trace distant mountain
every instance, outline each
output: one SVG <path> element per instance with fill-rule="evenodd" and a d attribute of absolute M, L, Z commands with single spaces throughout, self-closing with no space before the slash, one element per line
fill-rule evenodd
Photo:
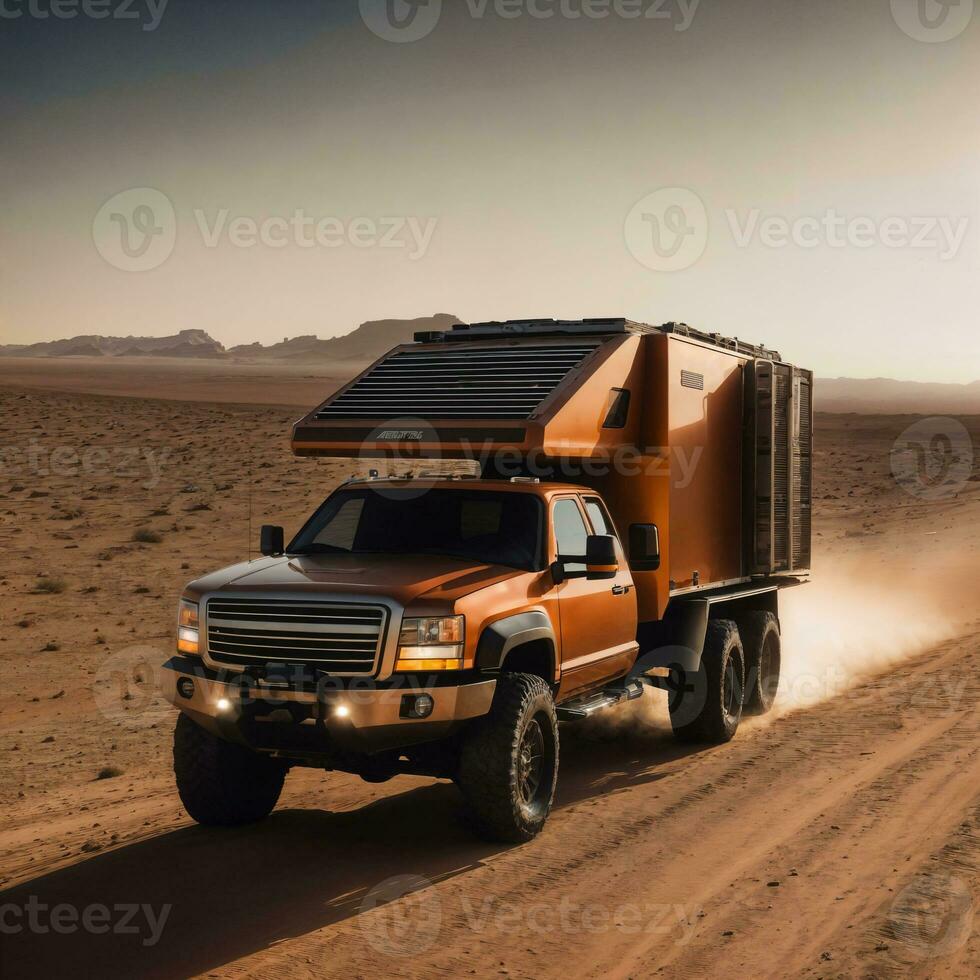
<path fill-rule="evenodd" d="M 80 336 L 62 340 L 25 345 L 0 346 L 0 356 L 30 357 L 117 356 L 133 357 L 154 356 L 201 357 L 221 357 L 225 355 L 224 347 L 203 330 L 187 329 L 176 335 L 158 338 L 142 337 L 106 337 L 95 335 Z"/>
<path fill-rule="evenodd" d="M 814 383 L 814 407 L 816 411 L 836 413 L 883 414 L 980 414 L 980 381 L 969 384 L 931 383 L 901 381 L 883 378 L 869 379 L 818 379 Z"/>
<path fill-rule="evenodd" d="M 326 339 L 311 335 L 285 339 L 282 343 L 265 346 L 259 343 L 237 346 L 229 350 L 203 330 L 191 329 L 164 338 L 81 336 L 62 340 L 25 345 L 0 346 L 0 357 L 139 357 L 228 358 L 288 361 L 341 361 L 360 362 L 374 360 L 396 345 L 411 342 L 418 331 L 447 330 L 460 321 L 447 313 L 409 320 L 386 320 L 366 322 L 347 335 Z"/>
<path fill-rule="evenodd" d="M 396 345 L 412 342 L 415 332 L 448 330 L 460 320 L 446 313 L 427 317 L 406 320 L 394 319 L 365 322 L 347 335 L 325 339 L 312 335 L 289 338 L 267 347 L 259 343 L 237 346 L 227 350 L 203 330 L 189 329 L 169 337 L 158 338 L 82 336 L 39 344 L 0 346 L 0 357 L 163 357 L 202 358 L 330 364 L 339 362 L 340 373 L 354 374 L 361 363 L 373 361 Z M 980 380 L 971 384 L 920 383 L 887 379 L 816 379 L 815 384 L 815 410 L 830 413 L 980 415 Z"/>
<path fill-rule="evenodd" d="M 420 331 L 447 330 L 460 321 L 457 317 L 446 314 L 438 314 L 434 316 L 408 320 L 386 320 L 365 322 L 348 335 L 323 340 L 314 335 L 285 339 L 281 343 L 265 347 L 258 343 L 231 348 L 230 354 L 239 357 L 285 360 L 307 360 L 326 361 L 341 360 L 362 362 L 376 359 L 396 345 L 412 342 L 415 333 Z"/>

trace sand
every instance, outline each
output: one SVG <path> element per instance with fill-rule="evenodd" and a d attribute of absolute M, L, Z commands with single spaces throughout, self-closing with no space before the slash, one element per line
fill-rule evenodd
<path fill-rule="evenodd" d="M 147 933 L 19 933 L 0 936 L 0 973 L 6 978 L 70 971 L 78 976 L 509 976 L 538 977 L 975 976 L 980 968 L 980 878 L 980 607 L 980 482 L 968 482 L 952 500 L 922 499 L 895 485 L 888 454 L 911 417 L 818 416 L 814 582 L 785 597 L 786 682 L 775 714 L 746 724 L 727 747 L 699 749 L 674 744 L 657 697 L 588 728 L 564 728 L 558 803 L 544 835 L 522 848 L 497 847 L 475 840 L 461 821 L 459 798 L 451 785 L 412 777 L 373 787 L 354 777 L 296 770 L 273 817 L 261 825 L 221 833 L 194 826 L 180 807 L 169 766 L 174 711 L 154 695 L 154 671 L 172 652 L 176 598 L 187 579 L 249 555 L 262 521 L 294 527 L 352 468 L 347 464 L 294 460 L 288 449 L 289 424 L 339 381 L 245 365 L 231 372 L 199 364 L 97 365 L 0 361 L 0 587 L 2 594 L 0 717 L 1 799 L 0 904 L 144 905 L 167 913 L 158 942 L 147 946 Z M 980 447 L 980 417 L 965 420 Z M 140 530 L 159 536 L 157 544 L 133 540 Z"/>

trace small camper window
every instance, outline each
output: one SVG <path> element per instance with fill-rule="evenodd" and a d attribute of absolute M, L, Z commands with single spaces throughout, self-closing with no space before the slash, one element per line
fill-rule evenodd
<path fill-rule="evenodd" d="M 621 429 L 627 425 L 631 396 L 630 390 L 614 388 L 610 391 L 606 416 L 602 428 L 613 429 Z"/>

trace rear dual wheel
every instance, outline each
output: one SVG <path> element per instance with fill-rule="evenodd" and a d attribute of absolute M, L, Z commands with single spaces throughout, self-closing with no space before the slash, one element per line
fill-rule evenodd
<path fill-rule="evenodd" d="M 672 727 L 675 735 L 681 741 L 720 744 L 730 741 L 737 730 L 742 715 L 745 684 L 745 659 L 738 626 L 731 620 L 709 620 L 700 665 L 697 671 L 676 670 L 672 678 L 669 707 Z"/>
<path fill-rule="evenodd" d="M 781 646 L 779 621 L 772 612 L 753 611 L 739 617 L 738 626 L 745 652 L 746 678 L 745 713 L 751 715 L 762 715 L 771 710 L 775 702 L 780 680 L 781 662 Z"/>

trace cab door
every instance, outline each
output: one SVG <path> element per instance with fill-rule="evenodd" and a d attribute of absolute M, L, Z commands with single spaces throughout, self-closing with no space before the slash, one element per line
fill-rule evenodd
<path fill-rule="evenodd" d="M 552 560 L 563 562 L 565 579 L 558 587 L 562 658 L 561 699 L 598 687 L 627 673 L 636 658 L 637 609 L 633 582 L 623 549 L 601 500 L 593 495 L 570 495 L 555 498 L 551 505 L 551 536 Z M 610 533 L 615 537 L 619 569 L 614 579 L 591 580 L 587 577 L 585 561 L 586 543 L 588 535 Z"/>

